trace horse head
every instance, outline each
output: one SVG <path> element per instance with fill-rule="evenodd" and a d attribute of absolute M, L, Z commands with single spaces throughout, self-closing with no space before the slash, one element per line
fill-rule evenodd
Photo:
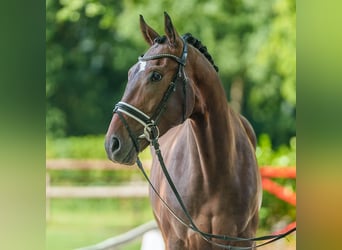
<path fill-rule="evenodd" d="M 179 36 L 169 16 L 165 11 L 164 15 L 165 27 L 165 35 L 161 36 L 145 22 L 143 17 L 140 15 L 140 29 L 145 41 L 151 46 L 146 53 L 139 58 L 138 62 L 131 67 L 128 72 L 128 80 L 125 91 L 121 100 L 115 107 L 112 119 L 107 132 L 105 140 L 105 148 L 109 159 L 115 162 L 130 165 L 134 164 L 137 158 L 137 154 L 144 149 L 150 144 L 152 136 L 156 137 L 161 136 L 166 133 L 169 129 L 180 124 L 191 115 L 195 101 L 195 97 L 194 90 L 191 83 L 192 81 L 188 76 L 186 65 L 188 60 L 188 50 L 187 43 L 183 38 Z"/>

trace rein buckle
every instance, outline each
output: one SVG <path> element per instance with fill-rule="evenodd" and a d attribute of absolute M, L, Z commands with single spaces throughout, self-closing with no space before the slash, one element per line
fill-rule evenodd
<path fill-rule="evenodd" d="M 159 136 L 159 130 L 157 126 L 153 123 L 148 123 L 144 128 L 144 134 L 140 136 L 143 137 L 150 142 L 152 142 L 154 140 L 158 140 Z"/>

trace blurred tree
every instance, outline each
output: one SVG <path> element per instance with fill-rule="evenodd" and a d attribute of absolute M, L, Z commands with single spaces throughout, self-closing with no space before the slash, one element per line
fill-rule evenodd
<path fill-rule="evenodd" d="M 296 23 L 296 12 L 295 1 L 291 0 L 281 0 L 272 4 L 259 24 L 254 28 L 254 32 L 248 36 L 244 55 L 246 73 L 245 78 L 248 83 L 246 87 L 247 97 L 244 108 L 244 111 L 251 121 L 258 134 L 263 133 L 268 133 L 271 137 L 273 143 L 277 146 L 288 141 L 293 136 L 295 136 L 296 86 L 296 33 L 295 29 Z M 262 7 L 255 2 L 256 8 Z"/>
<path fill-rule="evenodd" d="M 47 132 L 52 135 L 76 135 L 105 133 L 111 114 L 111 107 L 121 98 L 127 79 L 127 70 L 147 48 L 139 30 L 138 14 L 143 14 L 147 22 L 159 33 L 163 33 L 163 11 L 167 11 L 172 18 L 175 26 L 180 34 L 190 32 L 207 46 L 220 70 L 219 74 L 226 90 L 227 96 L 233 107 L 246 116 L 252 122 L 257 134 L 266 133 L 271 135 L 273 145 L 277 146 L 288 142 L 290 137 L 295 136 L 295 17 L 296 9 L 294 0 L 215 0 L 211 1 L 195 0 L 172 0 L 158 2 L 147 0 L 140 1 L 132 0 L 104 0 L 100 1 L 88 0 L 60 0 L 59 2 L 47 0 Z"/>
<path fill-rule="evenodd" d="M 116 17 L 121 10 L 121 2 L 111 0 L 99 2 L 89 0 L 83 1 L 79 0 L 67 1 L 53 1 L 47 0 L 47 29 L 46 33 L 47 47 L 46 91 L 47 99 L 47 134 L 51 136 L 95 134 L 104 133 L 109 122 L 112 107 L 123 91 L 126 77 L 128 64 L 132 64 L 137 56 L 131 49 L 137 47 L 128 41 L 123 40 L 117 36 L 116 27 Z"/>

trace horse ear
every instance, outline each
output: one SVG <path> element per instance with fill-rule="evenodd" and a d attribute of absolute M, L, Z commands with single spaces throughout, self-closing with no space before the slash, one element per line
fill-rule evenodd
<path fill-rule="evenodd" d="M 170 46 L 173 47 L 177 47 L 177 40 L 178 34 L 174 27 L 173 26 L 170 16 L 165 12 L 164 11 L 165 27 L 165 33 Z"/>
<path fill-rule="evenodd" d="M 143 36 L 147 43 L 151 46 L 153 45 L 154 41 L 155 38 L 159 37 L 159 34 L 155 31 L 149 26 L 146 23 L 142 15 L 140 15 L 140 28 Z"/>

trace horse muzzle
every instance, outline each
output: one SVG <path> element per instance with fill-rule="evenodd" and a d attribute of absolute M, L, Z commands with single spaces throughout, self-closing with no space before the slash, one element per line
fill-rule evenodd
<path fill-rule="evenodd" d="M 122 134 L 117 131 L 117 134 L 116 132 L 108 131 L 106 136 L 105 139 L 105 144 L 104 144 L 108 159 L 116 163 L 127 165 L 133 165 L 136 161 L 138 152 L 136 150 L 131 140 L 128 135 Z"/>

